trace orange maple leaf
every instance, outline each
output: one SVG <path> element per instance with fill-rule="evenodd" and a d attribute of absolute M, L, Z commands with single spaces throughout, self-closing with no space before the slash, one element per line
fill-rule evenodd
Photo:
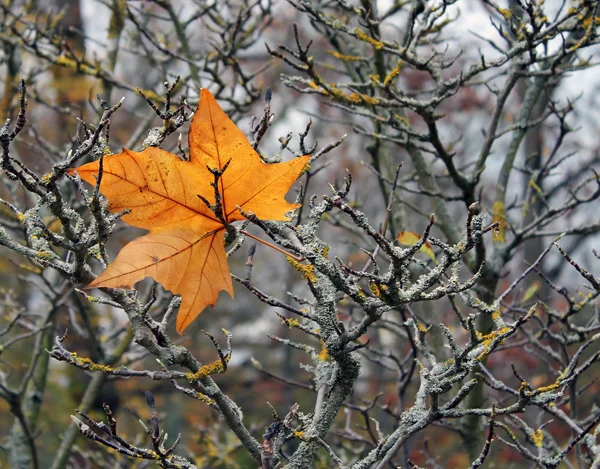
<path fill-rule="evenodd" d="M 132 289 L 135 283 L 150 276 L 173 293 L 181 295 L 182 301 L 176 321 L 177 332 L 182 333 L 206 306 L 214 306 L 220 291 L 225 290 L 233 298 L 233 289 L 224 246 L 225 225 L 244 218 L 237 207 L 256 215 L 259 219 L 288 220 L 285 214 L 298 206 L 287 202 L 284 197 L 311 157 L 306 155 L 285 163 L 265 164 L 242 133 L 223 111 L 209 91 L 202 89 L 199 105 L 191 124 L 189 135 L 189 161 L 184 161 L 168 151 L 150 147 L 139 153 L 124 149 L 122 153 L 104 157 L 100 191 L 109 201 L 109 209 L 116 213 L 128 208 L 132 211 L 122 219 L 131 225 L 149 230 L 149 234 L 134 240 L 122 249 L 113 263 L 86 288 L 110 287 Z M 99 160 L 68 171 L 95 185 L 99 169 Z M 207 205 L 217 206 L 213 169 L 222 173 L 218 180 L 218 190 L 222 212 L 221 220 Z"/>

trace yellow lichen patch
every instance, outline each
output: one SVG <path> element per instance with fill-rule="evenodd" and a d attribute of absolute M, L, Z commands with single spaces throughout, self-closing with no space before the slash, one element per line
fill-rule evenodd
<path fill-rule="evenodd" d="M 290 319 L 284 319 L 283 322 L 285 324 L 290 328 L 298 327 L 299 326 L 299 322 L 298 319 L 292 318 L 288 318 Z"/>
<path fill-rule="evenodd" d="M 419 332 L 423 333 L 423 334 L 427 332 L 427 327 L 421 323 L 417 323 L 417 328 L 419 331 Z"/>
<path fill-rule="evenodd" d="M 403 60 L 398 60 L 396 67 L 390 71 L 390 72 L 385 78 L 383 83 L 385 87 L 389 86 L 394 78 L 396 78 L 400 73 L 402 69 L 403 64 Z"/>
<path fill-rule="evenodd" d="M 56 63 L 57 65 L 61 65 L 73 68 L 75 68 L 77 64 L 76 63 L 75 61 L 66 57 L 61 55 L 61 56 L 56 57 Z"/>
<path fill-rule="evenodd" d="M 492 319 L 495 320 L 500 319 L 501 317 L 501 313 L 499 309 L 496 309 L 492 314 Z"/>
<path fill-rule="evenodd" d="M 336 96 L 354 104 L 358 104 L 362 102 L 361 101 L 360 94 L 356 93 L 347 94 L 341 93 Z"/>
<path fill-rule="evenodd" d="M 520 393 L 524 393 L 528 388 L 529 387 L 527 382 L 526 381 L 522 381 L 520 387 L 519 386 L 519 391 Z"/>
<path fill-rule="evenodd" d="M 498 9 L 498 12 L 507 19 L 509 19 L 512 15 L 512 13 L 510 9 L 504 9 L 500 8 L 502 9 Z"/>
<path fill-rule="evenodd" d="M 44 251 L 40 252 L 39 251 L 36 255 L 36 258 L 40 260 L 49 260 L 53 258 L 54 256 L 54 254 L 50 252 Z"/>
<path fill-rule="evenodd" d="M 584 45 L 588 43 L 590 37 L 593 29 L 588 27 L 585 31 L 585 32 L 581 40 L 580 40 L 574 45 L 568 49 L 569 54 L 570 53 L 574 52 Z"/>
<path fill-rule="evenodd" d="M 380 103 L 380 98 L 375 97 L 371 97 L 367 95 L 363 94 L 359 94 L 360 99 L 366 104 L 375 105 Z"/>
<path fill-rule="evenodd" d="M 586 28 L 590 27 L 593 24 L 591 23 L 595 23 L 596 26 L 600 24 L 600 17 L 596 15 L 595 19 L 593 16 L 589 16 L 582 22 L 582 26 Z"/>
<path fill-rule="evenodd" d="M 52 179 L 53 175 L 52 173 L 45 173 L 40 179 L 40 180 L 43 184 L 47 184 Z"/>
<path fill-rule="evenodd" d="M 321 254 L 322 254 L 323 257 L 328 258 L 329 253 L 330 249 L 330 247 L 329 246 L 325 246 L 322 250 Z"/>
<path fill-rule="evenodd" d="M 375 105 L 379 103 L 380 99 L 376 97 L 372 97 L 364 94 L 356 93 L 352 93 L 348 94 L 340 93 L 339 97 L 354 104 L 359 104 L 361 103 L 371 105 Z"/>
<path fill-rule="evenodd" d="M 194 398 L 208 405 L 215 405 L 215 401 L 209 397 L 202 393 L 196 391 L 195 393 L 194 391 Z"/>
<path fill-rule="evenodd" d="M 300 172 L 298 177 L 299 177 L 309 172 L 311 168 L 311 167 L 310 163 L 306 163 L 306 165 L 302 168 L 301 172 Z"/>
<path fill-rule="evenodd" d="M 94 303 L 98 303 L 100 301 L 99 298 L 89 295 L 86 294 L 86 300 L 89 302 Z"/>
<path fill-rule="evenodd" d="M 506 327 L 499 329 L 481 337 L 482 341 L 481 343 L 487 346 L 489 346 L 492 341 L 497 337 L 506 333 L 510 331 L 511 329 L 510 327 L 506 326 Z"/>
<path fill-rule="evenodd" d="M 512 329 L 507 326 L 497 330 L 485 335 L 481 335 L 480 333 L 476 333 L 481 340 L 481 345 L 483 345 L 484 349 L 481 353 L 476 359 L 477 361 L 481 361 L 489 354 L 491 345 L 494 340 L 499 336 L 504 334 L 510 331 Z"/>
<path fill-rule="evenodd" d="M 550 385 L 541 387 L 536 389 L 534 392 L 535 394 L 539 394 L 552 391 L 555 390 L 561 386 L 560 377 L 556 382 Z"/>
<path fill-rule="evenodd" d="M 325 89 L 319 89 L 319 92 L 324 95 L 332 98 L 336 98 L 349 103 L 354 104 L 369 104 L 373 105 L 378 104 L 381 100 L 378 98 L 359 93 L 345 93 L 337 87 L 336 83 L 328 83 L 321 86 Z"/>
<path fill-rule="evenodd" d="M 208 376 L 216 374 L 224 373 L 225 369 L 222 361 L 219 359 L 210 364 L 205 365 L 200 368 L 196 373 L 186 373 L 186 378 L 188 382 L 193 383 Z M 231 356 L 226 356 L 224 361 L 228 362 Z"/>
<path fill-rule="evenodd" d="M 543 446 L 543 433 L 541 429 L 537 429 L 539 430 L 534 431 L 531 436 L 533 444 L 537 447 L 539 448 Z"/>
<path fill-rule="evenodd" d="M 94 362 L 89 358 L 83 357 L 79 357 L 76 352 L 71 352 L 70 356 L 73 360 L 75 362 L 80 365 L 86 366 L 88 370 L 93 371 L 100 371 L 109 373 L 114 371 L 114 369 L 106 365 L 101 365 Z"/>
<path fill-rule="evenodd" d="M 358 96 L 363 103 L 371 105 L 376 105 L 380 103 L 381 99 L 376 97 L 372 97 L 364 94 L 359 94 Z"/>
<path fill-rule="evenodd" d="M 319 354 L 317 355 L 317 359 L 321 361 L 328 361 L 331 357 L 323 341 L 321 341 L 321 350 Z"/>
<path fill-rule="evenodd" d="M 380 297 L 381 293 L 380 289 L 378 284 L 374 282 L 370 282 L 369 285 L 369 289 L 374 296 L 378 298 Z"/>
<path fill-rule="evenodd" d="M 343 61 L 349 62 L 354 61 L 358 61 L 363 60 L 363 57 L 359 56 L 355 56 L 340 54 L 339 52 L 331 50 L 326 51 L 336 58 L 337 58 Z"/>
<path fill-rule="evenodd" d="M 309 87 L 315 90 L 319 90 L 319 87 L 314 81 L 310 81 L 308 84 Z"/>
<path fill-rule="evenodd" d="M 494 203 L 492 210 L 492 223 L 497 222 L 498 226 L 493 230 L 492 237 L 493 241 L 499 243 L 504 243 L 505 239 L 506 229 L 508 225 L 506 221 L 505 211 L 505 207 L 504 202 L 498 201 Z"/>
<path fill-rule="evenodd" d="M 303 431 L 294 431 L 293 434 L 295 437 L 303 441 L 309 441 L 309 438 L 305 435 Z"/>
<path fill-rule="evenodd" d="M 384 46 L 383 42 L 377 40 L 371 37 L 359 28 L 356 28 L 354 32 L 357 38 L 372 45 L 374 48 L 378 50 L 383 48 Z"/>
<path fill-rule="evenodd" d="M 303 278 L 312 282 L 316 282 L 317 278 L 314 272 L 316 266 L 309 264 L 303 264 L 295 260 L 288 256 L 286 258 L 289 264 L 293 266 L 296 270 L 300 272 Z"/>
<path fill-rule="evenodd" d="M 378 84 L 380 83 L 380 78 L 378 74 L 374 74 L 369 76 L 370 79 L 373 83 Z"/>

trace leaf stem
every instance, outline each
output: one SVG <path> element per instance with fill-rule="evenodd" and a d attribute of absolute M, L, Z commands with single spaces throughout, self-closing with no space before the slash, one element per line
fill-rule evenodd
<path fill-rule="evenodd" d="M 299 257 L 284 250 L 274 245 L 251 234 L 244 230 L 239 230 L 239 232 L 253 239 L 254 240 L 259 242 L 291 258 L 298 262 L 302 262 L 307 258 L 303 257 Z"/>

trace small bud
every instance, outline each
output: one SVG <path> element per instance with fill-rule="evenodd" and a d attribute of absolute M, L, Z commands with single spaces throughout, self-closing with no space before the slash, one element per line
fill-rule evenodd
<path fill-rule="evenodd" d="M 475 202 L 473 202 L 468 208 L 469 212 L 475 215 L 479 214 L 479 202 L 477 201 Z"/>
<path fill-rule="evenodd" d="M 147 404 L 150 409 L 154 409 L 155 405 L 155 400 L 151 392 L 147 390 L 145 392 L 145 399 Z"/>

